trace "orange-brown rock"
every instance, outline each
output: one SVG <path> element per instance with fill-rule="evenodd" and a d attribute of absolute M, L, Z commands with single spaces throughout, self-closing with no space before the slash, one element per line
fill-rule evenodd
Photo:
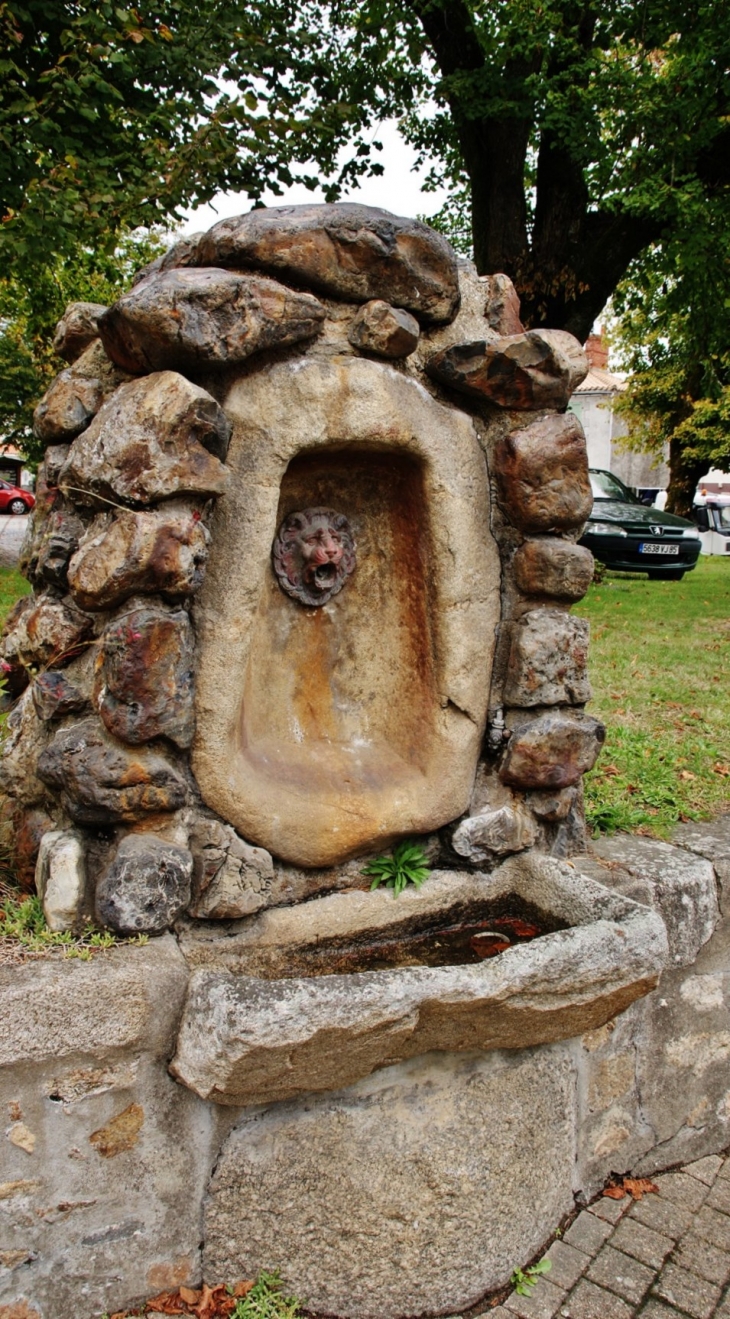
<path fill-rule="evenodd" d="M 107 356 L 99 340 L 95 339 L 72 366 L 60 373 L 52 383 L 34 411 L 34 434 L 45 444 L 61 444 L 70 442 L 88 426 L 106 398 L 110 396 L 119 385 L 128 379 L 128 375 L 115 367 Z"/>
<path fill-rule="evenodd" d="M 510 647 L 503 696 L 505 705 L 519 707 L 547 706 L 565 703 L 582 704 L 591 698 L 591 690 L 587 672 L 589 625 L 587 620 L 575 617 L 561 610 L 540 608 L 523 615 L 519 620 L 510 624 Z"/>
<path fill-rule="evenodd" d="M 524 328 L 520 319 L 520 301 L 514 286 L 508 276 L 500 273 L 481 277 L 486 295 L 484 315 L 491 329 L 501 336 L 509 336 L 523 334 Z"/>
<path fill-rule="evenodd" d="M 155 511 L 121 511 L 111 521 L 105 514 L 94 524 L 69 565 L 69 589 L 76 602 L 84 609 L 97 610 L 113 607 L 134 593 L 160 593 L 173 599 L 192 594 L 202 582 L 210 536 L 200 519 L 198 511 L 188 506 L 167 506 Z"/>
<path fill-rule="evenodd" d="M 27 684 L 31 674 L 50 665 L 59 666 L 76 654 L 93 630 L 93 620 L 76 608 L 70 601 L 45 596 L 39 598 L 25 597 L 8 616 L 0 645 L 0 652 L 9 689 L 14 692 L 22 691 Z"/>
<path fill-rule="evenodd" d="M 561 789 L 577 783 L 583 774 L 593 767 L 605 738 L 605 728 L 599 720 L 585 714 L 556 712 L 519 726 L 512 733 L 500 771 L 500 779 L 517 788 Z"/>
<path fill-rule="evenodd" d="M 180 808 L 186 800 L 186 785 L 179 771 L 160 753 L 146 748 L 132 750 L 111 738 L 97 719 L 90 717 L 60 730 L 39 757 L 37 771 L 41 781 L 60 795 L 61 804 L 75 823 L 96 826 L 134 822 L 154 813 L 170 812 Z"/>
<path fill-rule="evenodd" d="M 312 294 L 292 290 L 269 278 L 217 269 L 174 269 L 150 275 L 124 295 L 100 318 L 99 331 L 109 357 L 126 370 L 137 374 L 168 369 L 190 370 L 202 364 L 223 365 L 240 362 L 263 350 L 292 344 L 315 336 L 325 319 L 325 309 Z"/>
<path fill-rule="evenodd" d="M 16 806 L 13 815 L 13 842 L 12 846 L 14 873 L 20 885 L 25 891 L 34 892 L 36 863 L 42 837 L 47 832 L 55 828 L 55 823 L 47 812 L 41 808 Z"/>
<path fill-rule="evenodd" d="M 226 487 L 226 470 L 216 454 L 225 454 L 231 427 L 213 397 L 175 372 L 165 371 L 122 385 L 104 405 L 88 429 L 74 443 L 59 476 L 59 486 L 75 504 L 95 504 L 97 495 L 104 501 L 144 504 L 182 494 L 220 495 Z"/>
<path fill-rule="evenodd" d="M 593 556 L 587 548 L 556 537 L 541 537 L 526 542 L 517 550 L 513 562 L 515 582 L 518 588 L 527 595 L 548 596 L 571 601 L 579 600 L 585 595 L 592 580 L 594 567 Z"/>
<path fill-rule="evenodd" d="M 571 530 L 581 526 L 590 514 L 593 502 L 585 440 L 580 422 L 572 413 L 559 416 L 550 416 L 503 437 L 496 446 L 494 464 L 501 504 L 511 522 L 523 531 L 534 533 Z"/>
<path fill-rule="evenodd" d="M 72 364 L 98 335 L 98 319 L 107 310 L 105 305 L 88 302 L 72 302 L 66 308 L 56 327 L 53 343 L 53 351 Z"/>
<path fill-rule="evenodd" d="M 411 354 L 418 345 L 420 332 L 417 320 L 403 309 L 396 308 L 383 300 L 377 299 L 369 302 L 360 308 L 353 321 L 348 336 L 349 341 L 354 347 L 381 357 L 394 359 L 403 358 Z"/>
<path fill-rule="evenodd" d="M 587 374 L 588 362 L 581 346 L 573 336 L 563 331 L 541 329 L 507 336 L 492 342 L 480 341 L 452 346 L 433 355 L 427 363 L 428 373 L 439 382 L 469 396 L 487 400 L 501 407 L 515 410 L 562 409 L 566 407 L 574 390 Z"/>
<path fill-rule="evenodd" d="M 155 606 L 143 606 L 132 610 L 110 624 L 102 635 L 96 664 L 95 703 L 107 730 L 121 740 L 136 745 L 164 735 L 183 748 L 191 744 L 194 728 L 193 700 L 194 680 L 194 638 L 188 614 L 181 610 L 171 612 Z"/>
<path fill-rule="evenodd" d="M 260 269 L 341 300 L 359 302 L 380 298 L 414 313 L 423 323 L 449 323 L 457 313 L 459 301 L 456 254 L 444 238 L 418 221 L 399 217 L 387 211 L 354 203 L 345 204 L 286 206 L 254 210 L 245 215 L 221 221 L 198 241 L 194 259 L 185 253 L 185 264 Z"/>

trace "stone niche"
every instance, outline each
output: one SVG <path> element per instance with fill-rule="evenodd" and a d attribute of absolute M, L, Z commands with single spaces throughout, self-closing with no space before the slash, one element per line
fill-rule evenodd
<path fill-rule="evenodd" d="M 489 492 L 484 459 L 471 418 L 434 400 L 415 381 L 376 361 L 351 358 L 340 361 L 279 362 L 234 382 L 222 405 L 234 428 L 228 455 L 232 493 L 216 512 L 206 580 L 199 597 L 199 661 L 193 769 L 206 803 L 253 841 L 289 862 L 310 867 L 336 864 L 367 849 L 381 850 L 400 836 L 433 832 L 468 809 L 485 722 L 495 630 L 499 619 L 499 558 L 489 527 Z M 282 592 L 271 565 L 271 548 L 277 529 L 290 514 L 313 507 L 330 508 L 347 517 L 356 545 L 357 566 L 340 591 L 322 607 L 310 608 Z"/>

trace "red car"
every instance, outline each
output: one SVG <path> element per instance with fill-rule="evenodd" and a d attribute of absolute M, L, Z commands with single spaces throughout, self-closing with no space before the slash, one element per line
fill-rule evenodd
<path fill-rule="evenodd" d="M 14 485 L 5 480 L 0 480 L 0 513 L 19 514 L 31 513 L 35 503 L 35 496 L 29 491 Z"/>

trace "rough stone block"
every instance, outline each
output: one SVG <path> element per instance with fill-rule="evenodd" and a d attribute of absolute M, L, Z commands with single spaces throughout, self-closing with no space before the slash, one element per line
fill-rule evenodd
<path fill-rule="evenodd" d="M 693 1220 L 692 1213 L 655 1195 L 650 1194 L 637 1201 L 629 1212 L 626 1222 L 636 1219 L 645 1226 L 675 1241 L 686 1232 Z M 698 1226 L 699 1218 L 708 1211 L 703 1208 L 694 1225 L 696 1230 L 700 1230 Z M 700 1232 L 701 1235 L 706 1236 L 706 1232 Z M 730 1222 L 728 1228 L 730 1232 Z"/>
<path fill-rule="evenodd" d="M 655 1271 L 628 1255 L 623 1254 L 609 1245 L 605 1245 L 590 1266 L 586 1275 L 590 1280 L 606 1288 L 636 1306 L 643 1298 L 655 1277 Z"/>
<path fill-rule="evenodd" d="M 42 904 L 46 921 L 50 929 L 55 932 L 71 930 L 78 926 L 82 917 L 86 891 L 86 861 L 84 843 L 80 835 L 72 831 L 52 831 L 45 834 L 41 840 L 36 869 L 36 889 Z"/>
<path fill-rule="evenodd" d="M 565 1292 L 556 1286 L 548 1279 L 540 1278 L 539 1285 L 530 1296 L 524 1296 L 514 1291 L 505 1302 L 505 1309 L 509 1315 L 515 1315 L 522 1319 L 552 1319 L 558 1312 L 565 1299 Z"/>
<path fill-rule="evenodd" d="M 460 307 L 456 255 L 444 238 L 420 222 L 356 203 L 334 205 L 308 205 L 266 208 L 219 222 L 199 240 L 194 257 L 185 264 L 259 269 L 353 303 L 382 298 L 415 314 L 421 322 L 441 324 L 452 320 Z"/>
<path fill-rule="evenodd" d="M 33 682 L 31 690 L 34 706 L 39 718 L 46 722 L 64 717 L 69 714 L 84 711 L 88 705 L 88 697 L 59 670 L 48 670 L 38 675 Z"/>
<path fill-rule="evenodd" d="M 96 610 L 114 607 L 133 594 L 156 593 L 175 599 L 193 594 L 202 582 L 210 537 L 195 508 L 168 504 L 158 511 L 120 512 L 110 521 L 106 514 L 93 524 L 69 565 L 69 589 L 75 601 L 84 609 Z"/>
<path fill-rule="evenodd" d="M 570 1319 L 608 1319 L 633 1319 L 634 1312 L 631 1306 L 614 1295 L 586 1279 L 582 1279 L 575 1290 L 569 1295 L 566 1305 Z"/>
<path fill-rule="evenodd" d="M 354 318 L 348 334 L 349 342 L 358 349 L 386 358 L 397 359 L 409 356 L 418 345 L 420 330 L 417 320 L 403 309 L 396 308 L 382 300 L 373 300 L 361 307 Z"/>
<path fill-rule="evenodd" d="M 38 439 L 49 445 L 68 443 L 85 429 L 99 410 L 104 400 L 110 396 L 118 386 L 129 378 L 127 374 L 118 370 L 108 359 L 100 342 L 96 339 L 68 369 L 61 372 L 52 383 L 36 407 L 33 420 L 34 432 Z"/>
<path fill-rule="evenodd" d="M 559 610 L 541 608 L 528 613 L 510 625 L 510 645 L 503 699 L 507 705 L 519 707 L 546 706 L 566 703 L 583 704 L 592 698 L 587 671 L 589 624 L 585 619 L 574 617 Z"/>
<path fill-rule="evenodd" d="M 506 275 L 500 273 L 492 275 L 480 277 L 486 296 L 484 316 L 490 328 L 501 336 L 519 335 L 525 331 L 520 319 L 520 301 L 512 282 Z"/>
<path fill-rule="evenodd" d="M 723 1164 L 723 1158 L 718 1155 L 711 1155 L 684 1166 L 683 1171 L 701 1181 L 709 1187 L 713 1184 Z"/>
<path fill-rule="evenodd" d="M 574 805 L 577 795 L 576 786 L 552 791 L 547 790 L 531 792 L 527 798 L 527 803 L 536 816 L 549 822 L 556 822 L 566 819 Z"/>
<path fill-rule="evenodd" d="M 564 331 L 539 329 L 499 339 L 492 343 L 483 341 L 449 347 L 433 355 L 427 363 L 427 371 L 437 381 L 471 397 L 486 399 L 500 407 L 517 410 L 564 409 L 574 390 L 587 375 L 588 361 L 578 341 Z"/>
<path fill-rule="evenodd" d="M 45 667 L 61 665 L 72 657 L 89 637 L 93 629 L 93 620 L 77 609 L 71 600 L 59 600 L 50 596 L 24 598 L 8 617 L 0 646 L 0 655 L 5 662 L 4 669 L 7 687 L 15 694 L 25 689 L 32 673 Z"/>
<path fill-rule="evenodd" d="M 549 1278 L 555 1286 L 564 1290 L 570 1290 L 587 1269 L 590 1257 L 582 1251 L 562 1240 L 553 1242 L 545 1257 L 551 1264 Z"/>
<path fill-rule="evenodd" d="M 186 801 L 186 786 L 179 772 L 160 754 L 144 748 L 133 751 L 110 738 L 96 719 L 88 718 L 58 732 L 38 760 L 38 774 L 41 780 L 60 794 L 62 803 L 75 823 L 102 826 L 112 823 L 134 822 L 151 813 L 175 811 Z"/>
<path fill-rule="evenodd" d="M 673 841 L 680 846 L 705 857 L 712 862 L 720 885 L 726 891 L 730 885 L 730 813 L 725 813 L 712 821 L 699 823 L 692 822 L 679 825 L 674 832 Z"/>
<path fill-rule="evenodd" d="M 149 833 L 127 835 L 118 846 L 114 860 L 97 885 L 96 896 L 96 911 L 100 922 L 121 934 L 159 934 L 168 929 L 190 901 L 193 860 L 189 852 Z"/>
<path fill-rule="evenodd" d="M 542 537 L 526 542 L 517 549 L 512 566 L 517 587 L 527 595 L 548 596 L 576 602 L 585 595 L 593 579 L 594 561 L 591 552 L 584 547 L 556 537 Z"/>
<path fill-rule="evenodd" d="M 495 470 L 501 503 L 512 524 L 526 532 L 536 534 L 554 531 L 558 532 L 576 529 L 584 523 L 593 506 L 593 496 L 589 478 L 586 446 L 581 424 L 572 413 L 559 416 L 549 416 L 502 438 L 498 443 L 495 454 Z"/>
<path fill-rule="evenodd" d="M 37 773 L 38 759 L 48 744 L 50 733 L 48 726 L 38 718 L 30 691 L 26 689 L 7 717 L 0 761 L 0 789 L 17 802 L 27 806 L 49 806 L 49 795 L 43 782 Z"/>
<path fill-rule="evenodd" d="M 61 507 L 52 511 L 44 521 L 39 535 L 33 538 L 31 553 L 33 564 L 29 563 L 30 575 L 43 582 L 66 591 L 68 563 L 71 557 L 75 552 L 85 529 L 82 520 L 72 512 Z"/>
<path fill-rule="evenodd" d="M 72 364 L 98 336 L 98 319 L 106 310 L 106 305 L 80 301 L 70 303 L 56 326 L 53 343 L 53 351 Z"/>
<path fill-rule="evenodd" d="M 256 912 L 269 903 L 274 882 L 274 867 L 271 855 L 263 849 L 252 846 L 239 837 L 233 828 L 214 820 L 202 820 L 191 834 L 190 845 L 194 859 L 193 900 L 189 909 L 191 915 L 201 919 L 238 919 Z"/>
<path fill-rule="evenodd" d="M 189 615 L 182 610 L 172 612 L 150 604 L 131 610 L 110 624 L 102 634 L 96 664 L 94 700 L 104 725 L 111 734 L 124 742 L 136 745 L 164 735 L 182 748 L 190 746 L 194 731 L 194 710 L 193 705 L 195 642 Z"/>
<path fill-rule="evenodd" d="M 564 1240 L 575 1249 L 583 1251 L 588 1256 L 596 1255 L 611 1234 L 612 1226 L 585 1209 L 578 1216 L 565 1233 Z"/>
<path fill-rule="evenodd" d="M 87 430 L 75 440 L 59 476 L 59 485 L 75 504 L 94 504 L 96 497 L 145 504 L 183 494 L 220 495 L 226 487 L 226 470 L 215 453 L 225 454 L 231 429 L 221 409 L 211 395 L 174 372 L 165 371 L 122 385 L 101 409 Z"/>
<path fill-rule="evenodd" d="M 597 720 L 584 714 L 555 713 L 542 716 L 531 723 L 517 726 L 512 732 L 499 773 L 504 782 L 519 788 L 560 789 L 576 784 L 582 775 L 594 765 L 605 739 L 605 727 Z"/>
<path fill-rule="evenodd" d="M 631 1217 L 627 1217 L 622 1220 L 611 1238 L 612 1245 L 618 1250 L 637 1259 L 655 1271 L 661 1268 L 666 1258 L 676 1246 L 674 1240 L 660 1233 Z"/>
<path fill-rule="evenodd" d="M 521 851 L 531 846 L 536 840 L 537 828 L 531 816 L 525 811 L 505 805 L 493 810 L 482 812 L 463 821 L 453 832 L 452 845 L 455 851 L 471 863 L 478 864 L 502 855 Z"/>
<path fill-rule="evenodd" d="M 243 1121 L 226 1141 L 211 1183 L 205 1211 L 205 1277 L 250 1277 L 270 1259 L 272 1239 L 277 1241 L 277 1261 L 290 1287 L 315 1311 L 372 1319 L 388 1314 L 450 1313 L 471 1306 L 489 1289 L 506 1282 L 517 1261 L 530 1256 L 572 1202 L 570 1179 L 573 1076 L 569 1053 L 558 1048 L 490 1057 L 437 1055 L 387 1071 L 342 1094 L 313 1099 L 295 1111 L 279 1108 Z"/>
<path fill-rule="evenodd" d="M 703 1279 L 674 1264 L 667 1264 L 663 1270 L 654 1287 L 654 1293 L 662 1299 L 696 1319 L 710 1319 L 721 1294 L 721 1289 L 718 1285 Z"/>
<path fill-rule="evenodd" d="M 711 937 L 719 919 L 716 881 L 711 863 L 662 841 L 630 835 L 618 835 L 596 840 L 591 851 L 609 866 L 603 873 L 602 882 L 619 891 L 652 905 L 661 915 L 667 929 L 672 961 L 675 966 L 688 966 L 694 963 L 700 950 Z"/>
<path fill-rule="evenodd" d="M 730 1277 L 730 1254 L 715 1247 L 695 1233 L 689 1232 L 679 1243 L 673 1261 L 679 1266 L 723 1287 Z"/>
<path fill-rule="evenodd" d="M 109 357 L 130 373 L 144 373 L 171 369 L 185 371 L 206 364 L 221 366 L 244 361 L 257 352 L 288 345 L 312 337 L 320 330 L 326 311 L 313 295 L 296 291 L 261 276 L 243 275 L 220 269 L 177 269 L 151 275 L 124 294 L 99 320 L 99 332 Z"/>

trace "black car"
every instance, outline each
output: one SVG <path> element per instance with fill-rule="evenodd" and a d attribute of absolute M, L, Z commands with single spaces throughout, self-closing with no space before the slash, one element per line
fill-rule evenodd
<path fill-rule="evenodd" d="M 590 477 L 594 495 L 594 505 L 580 543 L 590 549 L 599 562 L 612 569 L 630 572 L 644 572 L 652 579 L 678 580 L 695 567 L 700 553 L 701 541 L 696 526 L 688 520 L 643 504 L 610 472 L 599 469 L 590 469 Z"/>

